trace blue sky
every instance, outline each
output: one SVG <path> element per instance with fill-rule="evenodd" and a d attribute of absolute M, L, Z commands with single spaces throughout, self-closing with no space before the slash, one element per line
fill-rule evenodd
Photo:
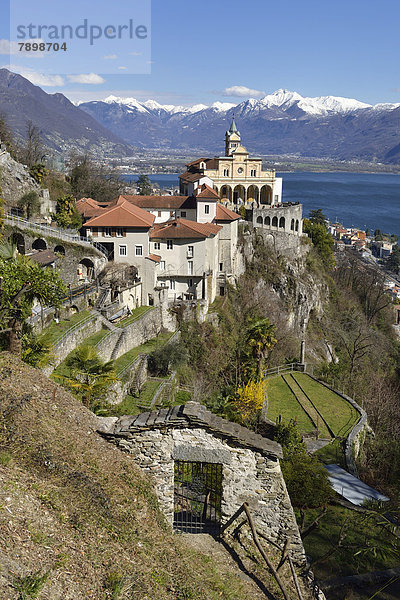
<path fill-rule="evenodd" d="M 305 96 L 333 95 L 351 97 L 368 103 L 387 102 L 400 102 L 399 38 L 400 2 L 393 0 L 339 0 L 332 2 L 309 0 L 280 2 L 265 0 L 230 1 L 204 0 L 195 3 L 182 0 L 152 0 L 151 35 L 151 49 L 143 46 L 141 69 L 152 73 L 140 75 L 136 64 L 127 62 L 130 46 L 118 45 L 109 40 L 98 47 L 97 55 L 87 57 L 85 51 L 70 59 L 70 64 L 60 66 L 60 58 L 25 59 L 22 72 L 49 92 L 61 92 L 74 100 L 102 99 L 109 95 L 132 96 L 140 100 L 152 98 L 164 103 L 182 104 L 211 103 L 217 100 L 237 102 L 282 88 L 293 90 Z M 53 18 L 66 17 L 59 12 L 67 5 L 69 14 L 77 21 L 87 15 L 95 22 L 106 23 L 111 17 L 116 24 L 127 18 L 134 1 L 72 0 L 67 3 L 50 2 Z M 0 39 L 7 40 L 10 36 L 7 26 L 7 0 L 1 0 Z M 11 0 L 13 8 L 24 15 L 23 4 L 44 8 L 45 0 L 38 4 L 25 0 Z M 145 14 L 138 16 L 138 7 L 146 0 L 136 0 L 134 19 L 146 18 Z M 118 74 L 118 67 L 127 66 L 130 72 Z M 2 54 L 0 58 L 0 65 L 7 64 L 8 56 Z M 59 66 L 63 77 L 54 78 Z M 49 73 L 41 78 L 39 74 L 47 69 Z M 133 55 L 139 56 L 137 43 Z"/>

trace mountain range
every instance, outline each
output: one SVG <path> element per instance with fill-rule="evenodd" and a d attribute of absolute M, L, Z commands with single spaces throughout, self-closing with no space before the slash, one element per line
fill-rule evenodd
<path fill-rule="evenodd" d="M 132 154 L 133 150 L 125 141 L 103 126 L 86 112 L 77 107 L 61 93 L 49 94 L 20 75 L 11 72 L 3 68 L 0 72 L 0 117 L 4 117 L 16 138 L 20 140 L 25 138 L 27 126 L 29 120 L 40 129 L 44 145 L 49 149 L 57 153 L 67 153 L 73 149 L 80 152 L 89 151 L 108 156 Z"/>
<path fill-rule="evenodd" d="M 135 99 L 110 96 L 104 100 L 73 104 L 61 93 L 49 94 L 19 75 L 0 68 L 0 115 L 5 117 L 14 134 L 20 138 L 24 138 L 28 120 L 38 126 L 46 146 L 56 153 L 65 154 L 72 149 L 94 153 L 99 157 L 119 157 L 137 154 L 138 149 L 159 149 L 165 153 L 172 149 L 191 152 L 195 149 L 210 153 L 222 154 L 224 144 L 224 135 L 234 113 L 244 144 L 250 152 L 264 155 L 310 157 L 350 161 L 373 161 L 400 165 L 400 104 L 384 104 L 371 105 L 352 99 L 330 96 L 311 98 L 286 90 L 281 89 L 260 99 L 249 99 L 240 103 L 216 102 L 209 106 L 202 104 L 190 106 L 163 105 L 153 100 L 142 102 Z"/>
<path fill-rule="evenodd" d="M 224 134 L 233 112 L 242 135 L 242 142 L 253 152 L 275 155 L 293 155 L 344 160 L 360 160 L 386 162 L 395 164 L 400 162 L 400 104 L 378 104 L 374 106 L 351 99 L 331 96 L 308 98 L 287 90 L 279 90 L 260 99 L 250 99 L 237 104 L 217 102 L 209 106 L 200 104 L 189 107 L 159 104 L 153 100 L 141 102 L 133 98 L 119 98 L 112 95 L 105 100 L 80 103 L 78 107 L 92 116 L 101 124 L 129 143 L 146 148 L 200 148 L 210 152 L 221 152 Z"/>

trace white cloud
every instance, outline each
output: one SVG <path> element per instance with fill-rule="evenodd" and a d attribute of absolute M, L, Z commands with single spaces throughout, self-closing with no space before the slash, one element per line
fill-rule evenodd
<path fill-rule="evenodd" d="M 121 70 L 125 70 L 128 68 L 125 66 L 119 66 L 118 69 Z"/>
<path fill-rule="evenodd" d="M 248 97 L 259 98 L 265 96 L 266 92 L 249 88 L 245 86 L 232 86 L 223 90 L 222 95 L 226 97 Z"/>
<path fill-rule="evenodd" d="M 31 58 L 43 58 L 45 54 L 43 51 L 32 51 L 28 52 L 24 50 L 20 52 L 20 47 L 18 42 L 7 40 L 9 39 L 0 39 L 0 55 L 16 55 Z M 36 39 L 28 39 L 24 40 L 24 44 L 30 43 L 30 44 L 34 43 L 38 44 L 40 43 L 44 43 L 44 40 L 40 38 Z"/>
<path fill-rule="evenodd" d="M 91 84 L 101 84 L 105 83 L 105 79 L 103 79 L 100 75 L 93 73 L 87 73 L 89 74 L 85 74 L 69 75 L 67 76 L 69 81 L 72 83 Z"/>
<path fill-rule="evenodd" d="M 130 55 L 133 56 L 141 56 L 142 54 L 142 52 L 137 52 L 133 51 L 135 52 L 131 52 Z"/>
<path fill-rule="evenodd" d="M 103 57 L 106 60 L 113 60 L 117 59 L 117 55 L 115 54 L 110 54 L 112 55 L 107 55 Z"/>
<path fill-rule="evenodd" d="M 3 65 L 3 67 L 8 69 L 14 72 L 19 74 L 27 79 L 33 84 L 42 87 L 61 87 L 65 85 L 65 82 L 62 76 L 58 75 L 51 75 L 37 72 L 27 67 L 23 67 L 16 65 Z"/>

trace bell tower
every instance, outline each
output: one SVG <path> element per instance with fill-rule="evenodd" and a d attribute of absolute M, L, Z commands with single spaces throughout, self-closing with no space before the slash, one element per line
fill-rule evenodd
<path fill-rule="evenodd" d="M 225 156 L 231 156 L 234 150 L 240 145 L 241 141 L 241 137 L 239 132 L 236 126 L 234 114 L 233 113 L 232 123 L 229 130 L 226 131 L 225 138 Z"/>

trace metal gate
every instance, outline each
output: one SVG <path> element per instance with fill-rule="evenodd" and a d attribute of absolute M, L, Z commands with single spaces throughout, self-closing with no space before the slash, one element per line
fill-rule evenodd
<path fill-rule="evenodd" d="M 222 489 L 222 464 L 180 461 L 175 461 L 174 488 L 174 529 L 189 533 L 205 533 L 218 534 L 220 528 Z"/>

